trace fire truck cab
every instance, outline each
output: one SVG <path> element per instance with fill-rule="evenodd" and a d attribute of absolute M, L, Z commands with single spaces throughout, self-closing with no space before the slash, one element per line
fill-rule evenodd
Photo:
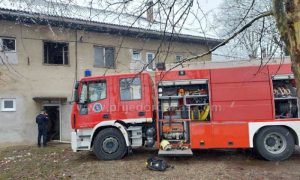
<path fill-rule="evenodd" d="M 72 111 L 72 128 L 77 131 L 72 132 L 72 147 L 74 151 L 83 150 L 93 150 L 99 159 L 117 159 L 122 158 L 129 148 L 139 147 L 143 146 L 145 137 L 143 133 L 145 129 L 155 125 L 153 112 L 155 107 L 153 99 L 154 93 L 154 86 L 149 73 L 142 73 L 138 75 L 133 74 L 124 74 L 90 77 L 83 78 L 80 82 L 76 84 L 75 91 L 75 102 Z M 154 146 L 154 135 L 152 135 L 151 145 Z"/>
<path fill-rule="evenodd" d="M 291 156 L 294 151 L 295 145 L 299 145 L 300 125 L 296 87 L 290 64 L 274 65 L 211 69 L 198 69 L 163 71 L 156 71 L 154 79 L 154 83 L 148 72 L 88 77 L 83 78 L 75 86 L 75 97 L 71 117 L 71 123 L 74 130 L 71 134 L 73 151 L 86 150 L 92 150 L 99 159 L 107 160 L 120 159 L 133 148 L 142 147 L 155 148 L 159 149 L 158 154 L 164 156 L 185 156 L 192 155 L 192 149 L 233 148 L 255 148 L 258 153 L 267 160 L 284 160 Z"/>

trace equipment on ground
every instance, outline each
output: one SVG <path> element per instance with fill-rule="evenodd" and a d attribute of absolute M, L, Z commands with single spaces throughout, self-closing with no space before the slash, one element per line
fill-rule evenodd
<path fill-rule="evenodd" d="M 168 168 L 170 167 L 165 160 L 159 159 L 152 157 L 151 157 L 147 159 L 146 166 L 148 169 L 156 171 L 164 171 Z"/>

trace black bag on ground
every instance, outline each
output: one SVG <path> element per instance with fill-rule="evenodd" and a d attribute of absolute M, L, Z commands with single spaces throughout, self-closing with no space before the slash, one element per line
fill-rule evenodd
<path fill-rule="evenodd" d="M 168 168 L 170 167 L 165 160 L 157 159 L 153 157 L 151 157 L 147 159 L 147 168 L 151 170 L 160 171 L 164 171 Z"/>

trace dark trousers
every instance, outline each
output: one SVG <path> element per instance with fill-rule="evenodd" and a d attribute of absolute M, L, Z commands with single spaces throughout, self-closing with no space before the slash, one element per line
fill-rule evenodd
<path fill-rule="evenodd" d="M 38 145 L 41 145 L 41 139 L 43 136 L 43 145 L 46 145 L 47 143 L 47 129 L 45 128 L 38 128 Z"/>

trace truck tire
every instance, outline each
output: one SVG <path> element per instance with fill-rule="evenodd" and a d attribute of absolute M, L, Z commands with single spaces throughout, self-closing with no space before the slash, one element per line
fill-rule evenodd
<path fill-rule="evenodd" d="M 271 161 L 279 161 L 284 160 L 288 158 L 293 154 L 295 146 L 294 140 L 293 136 L 289 130 L 283 127 L 277 126 L 272 126 L 274 127 L 270 127 L 264 128 L 258 132 L 254 143 L 256 151 L 265 159 Z"/>
<path fill-rule="evenodd" d="M 127 148 L 125 140 L 122 133 L 117 129 L 113 128 L 108 128 L 99 132 L 96 137 L 93 144 L 93 151 L 99 160 L 115 160 L 123 158 L 127 150 Z"/>

